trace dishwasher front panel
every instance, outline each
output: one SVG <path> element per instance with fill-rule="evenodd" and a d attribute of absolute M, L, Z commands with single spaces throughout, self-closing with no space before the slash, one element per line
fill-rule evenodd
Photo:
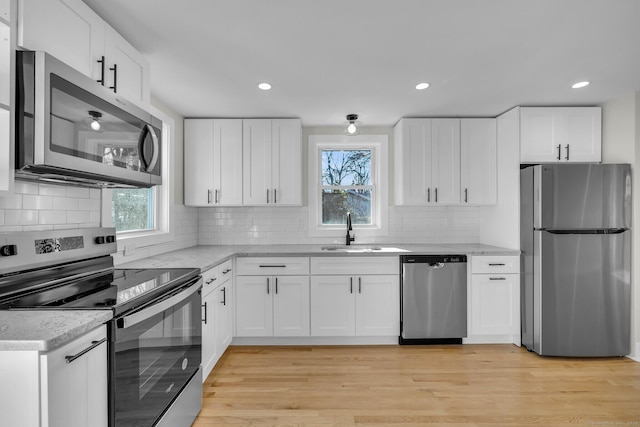
<path fill-rule="evenodd" d="M 465 256 L 438 257 L 418 257 L 414 256 L 403 259 L 402 268 L 402 327 L 401 338 L 431 340 L 436 339 L 460 339 L 467 336 L 467 265 Z"/>

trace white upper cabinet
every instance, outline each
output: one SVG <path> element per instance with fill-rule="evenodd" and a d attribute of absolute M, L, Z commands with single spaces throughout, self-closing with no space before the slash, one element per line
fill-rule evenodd
<path fill-rule="evenodd" d="M 402 119 L 396 126 L 394 130 L 395 164 L 395 205 L 447 205 L 460 203 L 460 119 L 418 119 Z"/>
<path fill-rule="evenodd" d="M 488 205 L 497 203 L 497 123 L 495 118 L 473 118 L 471 119 L 461 119 L 461 167 L 460 171 L 461 183 L 461 203 L 465 205 Z"/>
<path fill-rule="evenodd" d="M 299 119 L 244 119 L 243 124 L 243 199 L 244 205 L 301 205 L 301 123 Z"/>
<path fill-rule="evenodd" d="M 185 119 L 184 124 L 184 190 L 185 204 L 191 206 L 236 206 L 242 204 L 242 119 Z"/>
<path fill-rule="evenodd" d="M 601 162 L 601 107 L 521 107 L 520 112 L 521 136 L 521 163 L 589 162 Z"/>
<path fill-rule="evenodd" d="M 145 109 L 149 108 L 150 100 L 149 77 L 149 63 L 137 51 L 108 24 L 81 0 L 20 0 L 18 10 L 18 46 L 30 50 L 45 51 L 79 71 L 97 81 L 102 81 L 104 86 L 110 88 L 126 99 Z"/>

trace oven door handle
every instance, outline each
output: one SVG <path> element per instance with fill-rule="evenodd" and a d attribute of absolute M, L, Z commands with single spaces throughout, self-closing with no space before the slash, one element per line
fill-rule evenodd
<path fill-rule="evenodd" d="M 146 308 L 121 318 L 118 324 L 119 328 L 125 329 L 144 321 L 176 305 L 185 300 L 195 293 L 198 292 L 202 284 L 202 279 L 199 279 L 197 282 L 185 289 L 178 291 L 171 296 L 156 303 L 152 304 Z"/>

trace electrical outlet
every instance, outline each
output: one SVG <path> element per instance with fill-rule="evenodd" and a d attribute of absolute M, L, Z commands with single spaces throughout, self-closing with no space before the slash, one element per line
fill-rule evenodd
<path fill-rule="evenodd" d="M 135 248 L 136 250 L 135 244 L 128 244 L 124 246 L 123 256 L 124 254 L 125 258 L 127 256 L 131 256 L 135 254 Z"/>

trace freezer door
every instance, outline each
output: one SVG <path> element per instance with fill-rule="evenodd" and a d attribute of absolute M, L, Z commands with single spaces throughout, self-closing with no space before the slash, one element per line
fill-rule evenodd
<path fill-rule="evenodd" d="M 535 227 L 545 229 L 586 229 L 631 228 L 631 173 L 629 164 L 563 164 L 561 165 L 541 165 L 535 167 L 538 175 L 534 181 L 535 188 L 534 193 L 535 200 L 538 205 L 534 210 L 537 214 Z"/>
<path fill-rule="evenodd" d="M 619 356 L 629 354 L 630 326 L 630 246 L 631 232 L 627 231 L 617 234 L 559 234 L 543 231 L 539 233 L 540 241 L 540 276 L 533 282 L 541 303 L 534 314 L 540 318 L 534 323 L 540 327 L 539 341 L 533 349 L 543 355 L 562 356 L 581 356 L 592 357 Z"/>

